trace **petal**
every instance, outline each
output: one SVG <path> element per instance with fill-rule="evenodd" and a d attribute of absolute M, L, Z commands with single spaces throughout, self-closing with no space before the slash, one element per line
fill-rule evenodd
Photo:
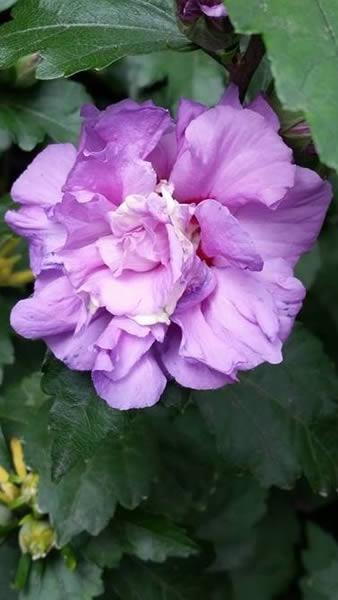
<path fill-rule="evenodd" d="M 116 156 L 121 153 L 126 154 L 131 158 L 144 158 L 155 148 L 165 131 L 171 126 L 172 122 L 168 111 L 153 105 L 139 105 L 130 101 L 126 101 L 115 105 L 110 106 L 103 111 L 97 112 L 89 118 L 90 130 L 87 129 L 87 138 L 94 134 L 96 137 L 95 141 L 97 146 L 97 138 L 101 139 L 103 143 L 99 151 L 107 144 L 112 144 Z M 82 138 L 81 148 L 86 150 L 88 145 L 86 141 Z"/>
<path fill-rule="evenodd" d="M 285 337 L 285 332 L 290 329 L 301 306 L 305 293 L 302 284 L 292 276 L 292 271 L 283 260 L 265 262 L 263 271 L 256 273 L 231 269 L 215 269 L 215 275 L 218 285 L 213 296 L 208 299 L 204 307 L 204 315 L 207 322 L 218 336 L 226 340 L 228 357 L 233 356 L 233 362 L 240 369 L 250 369 L 265 361 L 275 364 L 282 360 L 281 347 Z"/>
<path fill-rule="evenodd" d="M 257 252 L 253 241 L 235 217 L 231 215 L 230 211 L 215 200 L 204 200 L 196 207 L 195 216 L 199 222 L 201 229 L 201 247 L 204 254 L 208 257 L 214 259 L 213 263 L 219 266 L 234 266 L 240 268 L 247 268 L 254 271 L 260 271 L 263 267 L 263 260 Z"/>
<path fill-rule="evenodd" d="M 137 194 L 148 195 L 153 191 L 156 184 L 156 174 L 150 163 L 122 154 L 117 155 L 113 149 L 108 147 L 104 152 L 104 155 L 79 156 L 67 180 L 64 190 L 72 194 L 82 194 L 85 202 L 93 196 L 93 194 L 99 194 L 103 196 L 114 205 L 120 204 L 128 195 Z"/>
<path fill-rule="evenodd" d="M 31 205 L 23 206 L 19 211 L 7 211 L 5 218 L 7 224 L 19 235 L 28 239 L 30 243 L 29 249 L 30 253 L 30 266 L 34 273 L 38 274 L 43 267 L 48 267 L 55 262 L 52 255 L 54 251 L 62 247 L 66 238 L 66 233 L 64 227 L 60 224 L 48 218 L 46 211 L 42 207 Z"/>
<path fill-rule="evenodd" d="M 319 233 L 332 196 L 332 190 L 330 184 L 324 181 L 313 171 L 299 167 L 297 167 L 295 185 L 288 193 L 275 211 L 257 204 L 244 206 L 236 214 L 237 219 L 253 240 L 258 251 L 262 255 L 263 259 L 280 258 L 287 260 L 290 265 L 294 265 L 302 254 L 311 249 Z"/>
<path fill-rule="evenodd" d="M 234 83 L 230 83 L 226 89 L 220 100 L 218 104 L 225 106 L 229 106 L 242 111 L 243 107 L 240 101 L 239 94 L 239 88 Z"/>
<path fill-rule="evenodd" d="M 81 312 L 82 302 L 75 294 L 67 278 L 63 276 L 59 276 L 49 281 L 46 285 L 38 286 L 38 289 L 32 297 L 21 301 L 16 304 L 11 313 L 11 324 L 14 330 L 21 335 L 27 338 L 36 339 L 71 331 L 76 327 Z"/>
<path fill-rule="evenodd" d="M 223 3 L 223 0 L 220 0 L 220 1 L 207 4 L 203 2 L 200 3 L 201 9 L 208 17 L 215 18 L 227 17 L 227 12 Z"/>
<path fill-rule="evenodd" d="M 205 364 L 193 359 L 186 359 L 180 355 L 181 335 L 177 327 L 172 327 L 166 337 L 165 343 L 158 346 L 163 364 L 172 377 L 181 385 L 187 387 L 195 389 L 216 389 L 234 381 L 226 375 L 209 368 Z"/>
<path fill-rule="evenodd" d="M 92 375 L 95 388 L 99 396 L 105 400 L 112 408 L 123 410 L 142 408 L 154 405 L 160 398 L 166 385 L 166 379 L 156 360 L 150 352 L 147 352 L 136 364 L 127 376 L 117 381 L 113 381 L 110 377 L 110 373 L 94 371 Z"/>
<path fill-rule="evenodd" d="M 106 307 L 108 311 L 117 316 L 144 317 L 148 321 L 141 324 L 147 325 L 168 320 L 168 315 L 164 312 L 166 306 L 171 302 L 172 284 L 172 278 L 169 270 L 163 267 L 158 267 L 147 273 L 140 273 L 129 271 L 123 272 L 121 276 L 116 277 L 107 269 L 102 269 L 89 277 L 79 290 L 88 292 L 93 300 L 100 306 Z"/>
<path fill-rule="evenodd" d="M 24 204 L 33 204 L 48 207 L 60 202 L 62 197 L 62 188 L 71 169 L 74 163 L 76 155 L 76 150 L 74 146 L 70 144 L 54 144 L 48 146 L 37 156 L 24 172 L 16 181 L 12 187 L 11 194 L 14 201 Z"/>
<path fill-rule="evenodd" d="M 107 313 L 103 313 L 91 321 L 89 325 L 83 328 L 77 333 L 73 331 L 61 333 L 57 335 L 48 336 L 44 339 L 49 348 L 58 359 L 63 361 L 70 369 L 85 371 L 93 369 L 97 354 L 95 346 L 97 340 L 107 326 L 112 317 Z"/>
<path fill-rule="evenodd" d="M 178 107 L 177 116 L 177 123 L 176 130 L 177 140 L 179 145 L 181 144 L 184 138 L 185 131 L 191 121 L 192 121 L 207 110 L 207 107 L 202 104 L 188 99 L 182 98 L 179 103 Z"/>
<path fill-rule="evenodd" d="M 71 249 L 78 248 L 89 245 L 100 237 L 110 233 L 110 228 L 106 218 L 108 211 L 112 210 L 113 205 L 102 196 L 92 196 L 91 200 L 85 203 L 79 203 L 73 195 L 65 193 L 62 201 L 55 209 L 55 217 L 58 222 L 63 224 L 67 231 L 68 236 L 65 245 L 65 249 Z"/>
<path fill-rule="evenodd" d="M 262 95 L 258 95 L 250 104 L 248 104 L 247 108 L 259 114 L 266 119 L 269 124 L 271 128 L 278 132 L 280 128 L 280 124 L 279 119 L 277 115 L 273 110 L 269 104 Z"/>
<path fill-rule="evenodd" d="M 271 206 L 277 205 L 294 182 L 295 166 L 291 164 L 292 152 L 263 117 L 252 111 L 244 109 L 240 111 L 228 106 L 220 105 L 204 113 L 191 122 L 184 133 L 186 138 L 173 169 L 170 179 L 175 188 L 175 197 L 182 202 L 195 202 L 209 198 L 213 198 L 228 206 L 237 207 L 253 200 Z"/>

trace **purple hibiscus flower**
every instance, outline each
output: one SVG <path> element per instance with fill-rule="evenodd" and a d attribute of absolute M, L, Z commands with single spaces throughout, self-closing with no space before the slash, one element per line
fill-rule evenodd
<path fill-rule="evenodd" d="M 189 21 L 193 21 L 198 18 L 203 14 L 208 17 L 215 18 L 219 18 L 226 17 L 227 13 L 224 5 L 222 0 L 178 0 L 178 4 L 179 16 L 184 20 Z"/>
<path fill-rule="evenodd" d="M 29 339 L 43 338 L 54 355 L 75 370 L 90 370 L 97 393 L 113 407 L 123 409 L 151 406 L 158 401 L 169 378 L 194 389 L 211 389 L 235 382 L 239 371 L 251 369 L 264 362 L 279 363 L 282 359 L 282 346 L 301 307 L 305 292 L 301 283 L 293 276 L 293 268 L 302 253 L 310 249 L 317 237 L 331 197 L 331 187 L 315 173 L 292 163 L 292 154 L 278 134 L 279 120 L 261 97 L 243 109 L 232 86 L 216 107 L 210 109 L 189 100 L 181 100 L 176 123 L 167 111 L 148 102 L 140 105 L 128 99 L 101 112 L 92 106 L 83 108 L 84 125 L 78 149 L 69 144 L 50 145 L 40 153 L 12 187 L 12 198 L 21 205 L 19 211 L 8 211 L 6 219 L 13 229 L 29 239 L 31 266 L 36 276 L 35 293 L 15 306 L 10 319 L 15 330 Z"/>

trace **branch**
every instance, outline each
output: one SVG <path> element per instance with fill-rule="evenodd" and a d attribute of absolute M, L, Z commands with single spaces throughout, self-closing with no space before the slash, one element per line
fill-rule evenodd
<path fill-rule="evenodd" d="M 238 86 L 241 101 L 245 100 L 244 99 L 251 80 L 265 53 L 265 48 L 262 39 L 259 35 L 252 35 L 246 51 L 243 55 L 238 55 L 233 64 L 228 66 L 231 81 Z"/>

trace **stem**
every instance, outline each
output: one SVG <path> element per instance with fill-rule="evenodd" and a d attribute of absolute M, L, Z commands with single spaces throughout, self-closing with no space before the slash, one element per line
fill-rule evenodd
<path fill-rule="evenodd" d="M 265 48 L 262 40 L 259 35 L 252 35 L 246 51 L 243 56 L 239 55 L 234 63 L 228 67 L 231 82 L 237 85 L 239 89 L 240 100 L 243 101 L 251 80 L 265 52 Z"/>

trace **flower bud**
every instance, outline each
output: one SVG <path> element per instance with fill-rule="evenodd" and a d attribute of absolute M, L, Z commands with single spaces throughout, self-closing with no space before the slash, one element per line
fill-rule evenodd
<path fill-rule="evenodd" d="M 37 498 L 39 478 L 38 474 L 34 473 L 29 473 L 26 477 L 21 486 L 21 497 L 26 504 L 33 504 L 34 507 Z"/>
<path fill-rule="evenodd" d="M 51 550 L 55 546 L 56 540 L 55 531 L 47 520 L 38 520 L 30 515 L 25 518 L 19 533 L 19 544 L 21 549 L 24 554 L 30 554 L 33 560 L 44 558 Z"/>
<path fill-rule="evenodd" d="M 217 52 L 222 50 L 227 54 L 236 44 L 237 36 L 233 33 L 233 29 L 227 15 L 226 9 L 222 0 L 177 0 L 177 12 L 180 25 L 186 36 L 194 43 L 209 51 Z"/>
<path fill-rule="evenodd" d="M 16 87 L 24 87 L 24 88 L 32 86 L 36 81 L 36 69 L 40 59 L 39 53 L 35 53 L 23 57 L 18 60 L 15 66 L 16 75 L 16 79 L 15 83 Z"/>
<path fill-rule="evenodd" d="M 227 13 L 224 4 L 222 0 L 178 0 L 178 10 L 180 18 L 185 21 L 193 21 L 203 15 L 212 18 L 223 18 L 227 16 Z"/>

